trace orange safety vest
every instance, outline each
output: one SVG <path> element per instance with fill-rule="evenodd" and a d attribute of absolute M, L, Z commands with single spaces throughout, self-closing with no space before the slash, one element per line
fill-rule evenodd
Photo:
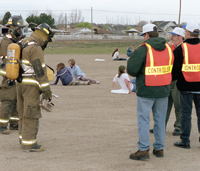
<path fill-rule="evenodd" d="M 172 51 L 174 51 L 176 47 L 175 46 L 173 43 L 171 47 L 172 49 Z"/>
<path fill-rule="evenodd" d="M 184 77 L 187 82 L 200 82 L 200 50 L 200 43 L 196 44 L 197 45 L 193 45 L 186 43 L 184 43 L 180 46 L 182 46 L 184 59 L 183 62 L 182 68 L 182 72 Z"/>
<path fill-rule="evenodd" d="M 170 46 L 166 43 L 166 49 L 162 51 L 158 51 L 151 47 L 149 44 L 145 43 L 144 45 L 148 48 L 146 60 L 145 75 L 145 85 L 148 86 L 162 86 L 169 85 L 171 82 L 172 78 L 171 74 L 173 65 L 174 58 L 172 50 Z"/>

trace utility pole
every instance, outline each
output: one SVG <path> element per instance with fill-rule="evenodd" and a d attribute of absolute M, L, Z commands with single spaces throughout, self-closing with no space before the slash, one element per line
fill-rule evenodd
<path fill-rule="evenodd" d="M 180 23 L 181 11 L 181 0 L 180 1 L 179 12 L 179 16 L 178 25 L 180 28 Z"/>
<path fill-rule="evenodd" d="M 93 15 L 92 6 L 91 8 L 91 20 L 92 32 L 91 36 L 92 34 L 92 48 L 93 46 Z"/>
<path fill-rule="evenodd" d="M 65 30 L 67 30 L 67 13 L 65 13 Z"/>

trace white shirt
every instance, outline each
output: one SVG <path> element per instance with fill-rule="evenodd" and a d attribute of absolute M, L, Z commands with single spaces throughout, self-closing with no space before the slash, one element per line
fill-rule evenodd
<path fill-rule="evenodd" d="M 130 89 L 133 90 L 133 88 L 134 88 L 132 83 L 131 83 L 127 73 L 122 73 L 124 74 L 121 74 L 120 78 L 118 78 L 118 74 L 117 73 L 113 80 L 115 82 L 117 82 L 117 80 L 120 85 L 123 91 L 124 90 L 128 90 L 127 86 L 126 85 L 126 81 L 128 81 L 130 85 Z"/>
<path fill-rule="evenodd" d="M 118 55 L 119 57 L 119 53 L 120 52 L 116 51 L 113 56 L 113 60 L 117 58 Z"/>

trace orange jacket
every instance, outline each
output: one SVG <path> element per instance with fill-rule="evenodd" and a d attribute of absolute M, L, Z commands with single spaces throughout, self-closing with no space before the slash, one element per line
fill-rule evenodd
<path fill-rule="evenodd" d="M 166 49 L 162 51 L 158 51 L 151 47 L 149 44 L 146 43 L 144 44 L 147 48 L 146 66 L 145 69 L 145 82 L 146 86 L 162 86 L 169 85 L 171 82 L 172 78 L 171 73 L 173 65 L 174 58 L 172 50 L 170 46 L 166 43 Z"/>
<path fill-rule="evenodd" d="M 182 72 L 184 77 L 187 82 L 200 82 L 200 50 L 200 43 L 199 43 L 195 45 L 190 44 L 186 43 L 184 43 L 180 46 L 182 46 L 184 59 L 183 62 L 182 68 Z"/>

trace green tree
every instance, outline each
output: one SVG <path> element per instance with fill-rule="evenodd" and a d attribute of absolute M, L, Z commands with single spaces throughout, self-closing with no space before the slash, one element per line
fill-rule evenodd
<path fill-rule="evenodd" d="M 35 23 L 36 24 L 38 25 L 42 23 L 46 23 L 52 28 L 56 28 L 55 24 L 54 26 L 55 22 L 54 17 L 53 19 L 51 15 L 44 14 L 46 13 L 42 13 L 38 16 L 37 16 L 33 14 L 30 16 L 26 18 L 26 20 L 29 24 L 30 23 L 29 27 L 35 27 Z"/>
<path fill-rule="evenodd" d="M 126 28 L 126 30 L 128 30 L 132 28 L 133 27 L 130 27 Z"/>
<path fill-rule="evenodd" d="M 108 27 L 109 26 L 104 26 L 103 28 L 105 31 Z"/>
<path fill-rule="evenodd" d="M 3 18 L 2 25 L 5 25 L 8 21 L 8 20 L 11 16 L 11 14 L 8 10 L 8 12 L 6 12 Z"/>
<path fill-rule="evenodd" d="M 78 27 L 85 27 L 91 29 L 92 27 L 93 26 L 89 23 L 87 22 L 81 22 L 83 23 L 79 23 L 75 26 Z"/>

